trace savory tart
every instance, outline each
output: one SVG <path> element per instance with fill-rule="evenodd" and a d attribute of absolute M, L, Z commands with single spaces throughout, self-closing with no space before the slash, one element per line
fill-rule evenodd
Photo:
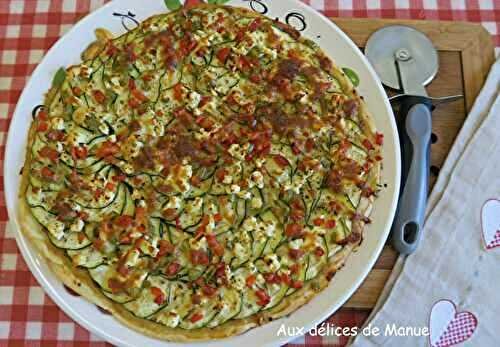
<path fill-rule="evenodd" d="M 96 30 L 97 40 L 83 54 L 83 63 L 59 71 L 30 129 L 20 197 L 22 229 L 66 285 L 142 333 L 162 339 L 182 341 L 227 337 L 293 312 L 324 288 L 361 240 L 380 177 L 382 135 L 375 131 L 372 119 L 347 76 L 311 41 L 301 37 L 294 28 L 243 9 L 210 5 L 203 5 L 149 18 L 132 31 L 114 39 L 103 29 Z"/>

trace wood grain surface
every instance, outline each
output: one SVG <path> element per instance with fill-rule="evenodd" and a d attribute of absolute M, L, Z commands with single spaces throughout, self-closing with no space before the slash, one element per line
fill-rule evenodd
<path fill-rule="evenodd" d="M 494 61 L 494 47 L 491 37 L 481 25 L 464 22 L 447 22 L 403 20 L 336 18 L 331 18 L 360 48 L 364 47 L 369 36 L 378 29 L 390 25 L 409 25 L 425 33 L 431 40 L 439 53 L 439 70 L 434 80 L 427 87 L 428 94 L 435 97 L 462 94 L 465 98 L 449 103 L 440 105 L 433 111 L 433 143 L 431 149 L 431 188 L 434 183 L 441 167 L 468 113 L 486 78 L 490 67 Z M 360 287 L 344 306 L 352 308 L 369 309 L 374 306 L 390 274 L 398 255 L 388 243 L 384 248 L 373 269 Z"/>

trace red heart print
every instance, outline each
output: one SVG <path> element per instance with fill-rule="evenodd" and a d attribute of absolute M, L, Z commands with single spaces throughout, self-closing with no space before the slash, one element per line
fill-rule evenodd
<path fill-rule="evenodd" d="M 489 199 L 483 204 L 481 211 L 481 226 L 482 236 L 486 249 L 491 249 L 500 246 L 500 200 L 494 199 Z"/>
<path fill-rule="evenodd" d="M 478 323 L 476 317 L 472 313 L 467 311 L 457 312 L 456 306 L 452 301 L 443 299 L 435 303 L 432 308 L 429 319 L 430 337 L 430 343 L 431 347 L 449 347 L 460 343 L 468 339 L 473 335 Z"/>

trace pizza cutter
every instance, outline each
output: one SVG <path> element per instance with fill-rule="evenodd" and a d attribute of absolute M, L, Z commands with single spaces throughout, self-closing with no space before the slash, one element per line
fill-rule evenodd
<path fill-rule="evenodd" d="M 402 182 L 397 212 L 392 228 L 392 239 L 394 247 L 401 253 L 410 254 L 415 250 L 421 238 L 428 191 L 428 183 L 430 167 L 430 149 L 432 128 L 431 111 L 436 103 L 455 100 L 462 96 L 454 96 L 442 98 L 433 98 L 428 96 L 425 87 L 436 76 L 438 69 L 438 54 L 431 41 L 422 33 L 408 26 L 394 25 L 382 28 L 371 35 L 365 49 L 365 54 L 377 73 L 382 83 L 386 86 L 404 92 L 391 98 L 391 101 L 398 101 L 400 105 L 397 121 L 402 153 Z"/>

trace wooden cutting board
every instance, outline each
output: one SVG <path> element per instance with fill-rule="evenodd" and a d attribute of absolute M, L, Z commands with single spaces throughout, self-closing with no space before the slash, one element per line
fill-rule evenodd
<path fill-rule="evenodd" d="M 331 18 L 362 50 L 370 34 L 383 26 L 398 24 L 411 26 L 426 34 L 432 41 L 439 52 L 440 65 L 438 74 L 427 88 L 428 94 L 435 97 L 462 94 L 464 99 L 438 106 L 433 113 L 433 131 L 431 153 L 431 187 L 433 186 L 439 171 L 467 115 L 487 76 L 490 67 L 494 61 L 494 46 L 490 35 L 481 25 L 463 22 L 448 22 L 401 20 L 371 19 Z M 385 284 L 396 261 L 398 255 L 390 245 L 386 245 L 372 270 L 361 286 L 343 307 L 368 309 L 373 308 Z"/>

